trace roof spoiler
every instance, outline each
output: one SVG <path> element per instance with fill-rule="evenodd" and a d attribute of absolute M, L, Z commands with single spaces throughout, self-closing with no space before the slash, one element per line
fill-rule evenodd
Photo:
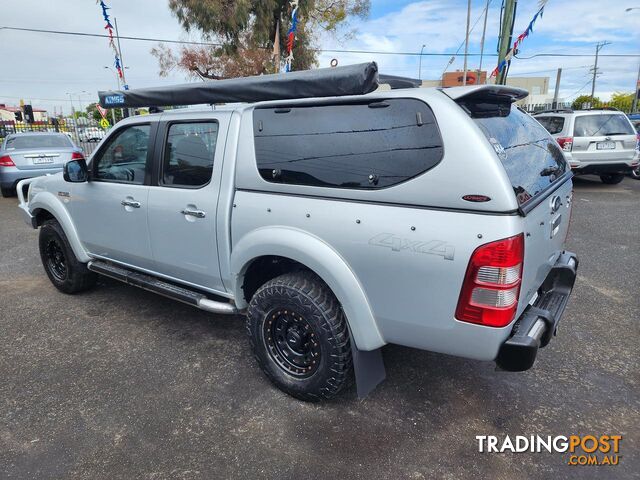
<path fill-rule="evenodd" d="M 475 86 L 467 86 L 443 88 L 440 90 L 456 102 L 465 101 L 505 102 L 512 103 L 528 96 L 529 92 L 523 89 L 504 85 L 479 85 Z"/>

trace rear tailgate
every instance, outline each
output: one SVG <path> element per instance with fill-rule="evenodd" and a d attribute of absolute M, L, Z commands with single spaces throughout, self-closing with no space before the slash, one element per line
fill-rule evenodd
<path fill-rule="evenodd" d="M 603 112 L 595 112 L 593 113 L 577 115 L 574 124 L 572 155 L 578 161 L 592 163 L 606 163 L 629 162 L 633 160 L 636 154 L 637 136 L 632 125 L 625 115 L 621 113 Z"/>
<path fill-rule="evenodd" d="M 536 293 L 562 251 L 568 230 L 572 196 L 571 172 L 563 154 L 553 137 L 534 119 L 512 104 L 514 98 L 494 94 L 485 96 L 480 92 L 456 100 L 470 115 L 492 145 L 510 180 L 523 218 L 523 231 L 525 235 L 525 255 L 517 316 L 521 314 Z"/>
<path fill-rule="evenodd" d="M 69 149 L 46 150 L 16 150 L 7 152 L 10 156 L 16 167 L 20 170 L 30 170 L 48 168 L 60 168 L 71 159 L 74 149 L 68 148 Z"/>

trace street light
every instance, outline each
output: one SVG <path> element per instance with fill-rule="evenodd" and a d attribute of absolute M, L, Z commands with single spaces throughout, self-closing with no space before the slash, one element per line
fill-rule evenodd
<path fill-rule="evenodd" d="M 420 81 L 422 79 L 421 74 L 422 57 L 423 51 L 426 46 L 424 43 L 421 48 L 419 60 L 419 77 Z"/>
<path fill-rule="evenodd" d="M 631 8 L 627 8 L 626 7 L 625 12 L 629 12 L 633 10 L 640 10 L 640 7 L 629 7 Z"/>

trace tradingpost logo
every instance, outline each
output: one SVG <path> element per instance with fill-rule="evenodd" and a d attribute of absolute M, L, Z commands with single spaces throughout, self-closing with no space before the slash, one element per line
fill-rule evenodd
<path fill-rule="evenodd" d="M 620 445 L 622 441 L 622 435 L 572 435 L 544 436 L 536 435 L 526 436 L 518 435 L 514 437 L 507 436 L 501 437 L 490 435 L 479 435 L 475 437 L 478 442 L 479 453 L 496 453 L 500 454 L 529 452 L 530 453 L 568 453 L 567 464 L 573 466 L 594 466 L 617 465 L 623 457 L 620 453 Z"/>

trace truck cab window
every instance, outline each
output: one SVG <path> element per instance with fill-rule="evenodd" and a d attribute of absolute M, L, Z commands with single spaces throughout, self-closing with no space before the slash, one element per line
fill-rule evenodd
<path fill-rule="evenodd" d="M 149 139 L 150 125 L 135 125 L 123 129 L 114 136 L 108 143 L 105 149 L 98 153 L 94 161 L 94 179 L 100 181 L 137 184 L 143 184 L 145 179 L 146 165 Z"/>
<path fill-rule="evenodd" d="M 169 126 L 161 171 L 161 184 L 166 186 L 190 188 L 202 187 L 210 182 L 212 174 L 218 130 L 218 122 L 204 122 L 200 123 L 177 123 Z"/>

